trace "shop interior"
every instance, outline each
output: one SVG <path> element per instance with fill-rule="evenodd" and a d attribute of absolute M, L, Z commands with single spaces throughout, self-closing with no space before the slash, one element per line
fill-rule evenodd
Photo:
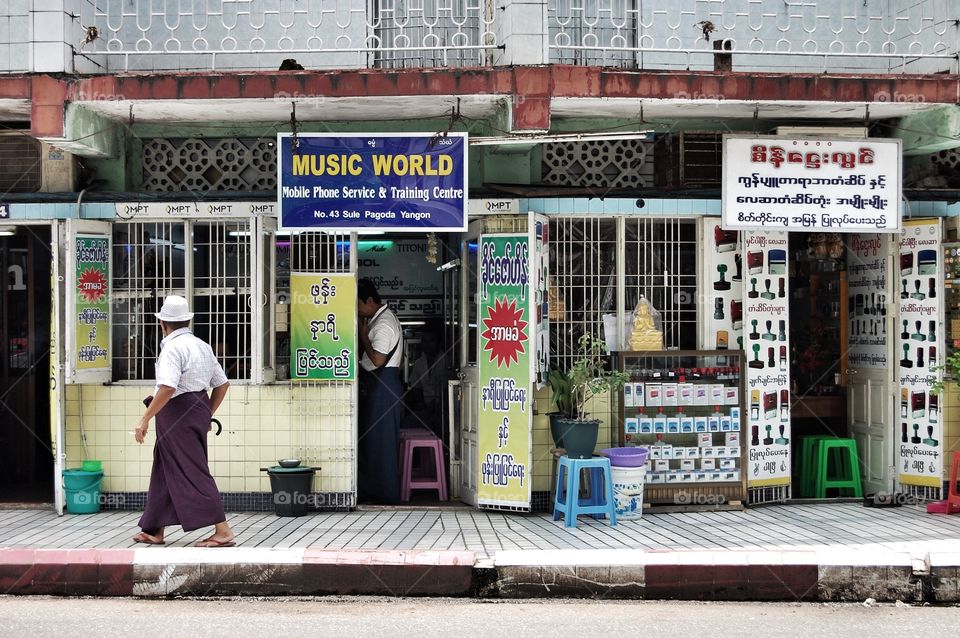
<path fill-rule="evenodd" d="M 404 348 L 401 371 L 404 390 L 401 423 L 403 428 L 427 429 L 442 441 L 448 496 L 450 492 L 449 476 L 451 445 L 448 417 L 447 381 L 454 377 L 458 353 L 458 321 L 455 314 L 460 278 L 458 254 L 461 235 L 452 233 L 425 234 L 399 233 L 380 235 L 364 235 L 358 240 L 357 277 L 370 279 L 376 284 L 382 299 L 396 315 L 404 329 Z M 412 471 L 435 476 L 434 459 L 428 449 L 415 450 Z M 410 504 L 438 503 L 438 491 L 411 489 Z"/>
<path fill-rule="evenodd" d="M 0 486 L 0 502 L 48 502 L 53 489 L 54 457 L 51 446 L 49 357 L 50 347 L 49 320 L 51 309 L 50 283 L 51 279 L 50 226 L 0 227 L 0 265 L 5 277 L 5 284 L 0 290 L 0 386 Z"/>
<path fill-rule="evenodd" d="M 377 286 L 381 297 L 396 314 L 404 329 L 404 348 L 401 374 L 405 390 L 402 400 L 402 428 L 426 428 L 442 441 L 445 469 L 449 475 L 451 446 L 448 418 L 447 380 L 455 376 L 459 351 L 458 343 L 459 329 L 458 306 L 460 279 L 460 233 L 398 234 L 361 234 L 357 244 L 357 277 L 371 279 Z M 314 243 L 308 234 L 278 237 L 276 267 L 278 296 L 289 290 L 289 273 L 305 267 L 310 270 L 327 269 L 348 270 L 351 246 L 348 240 L 337 240 L 335 261 L 331 261 L 329 245 Z M 289 334 L 282 329 L 289 324 L 278 323 L 277 352 L 280 378 L 288 378 Z M 413 489 L 409 501 L 419 505 L 438 502 L 438 491 Z M 418 449 L 413 468 L 435 475 L 430 459 Z M 447 475 L 448 495 L 451 486 Z"/>
<path fill-rule="evenodd" d="M 790 233 L 790 309 L 792 457 L 796 463 L 802 456 L 801 443 L 804 437 L 814 435 L 849 436 L 846 389 L 847 377 L 846 353 L 849 308 L 848 304 L 845 244 L 841 235 L 834 233 Z M 868 299 L 865 303 L 865 312 L 880 312 L 880 303 Z"/>

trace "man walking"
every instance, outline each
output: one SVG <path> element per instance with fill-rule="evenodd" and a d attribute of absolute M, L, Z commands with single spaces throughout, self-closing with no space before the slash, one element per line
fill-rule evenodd
<path fill-rule="evenodd" d="M 174 295 L 166 297 L 160 312 L 156 314 L 164 335 L 156 365 L 156 394 L 143 402 L 148 406 L 135 431 L 137 443 L 143 443 L 152 418 L 156 417 L 157 432 L 153 464 L 145 511 L 139 522 L 142 531 L 132 538 L 137 543 L 164 544 L 164 526 L 179 524 L 187 532 L 211 525 L 215 526 L 214 534 L 195 544 L 200 547 L 227 547 L 235 545 L 233 533 L 227 523 L 218 488 L 208 469 L 207 437 L 212 417 L 222 402 L 229 386 L 227 378 L 208 344 L 193 335 L 189 325 L 193 316 L 184 297 Z M 207 395 L 207 387 L 213 387 L 212 396 Z"/>

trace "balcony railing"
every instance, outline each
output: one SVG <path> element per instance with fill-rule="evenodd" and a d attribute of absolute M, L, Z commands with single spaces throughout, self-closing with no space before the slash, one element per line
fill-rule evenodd
<path fill-rule="evenodd" d="M 85 38 L 79 52 L 88 60 L 111 71 L 181 69 L 277 69 L 284 59 L 294 59 L 308 69 L 328 68 L 476 66 L 489 64 L 497 43 L 494 27 L 494 0 L 101 0 L 79 2 L 79 19 Z"/>
<path fill-rule="evenodd" d="M 550 0 L 548 12 L 550 62 L 652 69 L 724 70 L 785 72 L 916 73 L 959 72 L 960 6 L 955 0 L 866 0 Z"/>
<path fill-rule="evenodd" d="M 41 3 L 12 0 L 0 12 L 0 23 L 9 24 L 9 57 L 0 49 L 0 72 L 33 71 L 99 72 L 232 69 L 259 70 L 278 69 L 284 60 L 293 58 L 307 69 L 450 67 L 559 63 L 657 70 L 885 73 L 960 73 L 960 0 L 51 0 Z"/>

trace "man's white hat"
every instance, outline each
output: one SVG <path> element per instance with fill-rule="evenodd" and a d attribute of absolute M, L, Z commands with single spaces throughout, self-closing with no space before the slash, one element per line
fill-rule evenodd
<path fill-rule="evenodd" d="M 159 320 L 167 322 L 179 322 L 188 321 L 192 319 L 194 315 L 189 309 L 187 300 L 184 297 L 176 295 L 171 295 L 166 297 L 159 313 L 154 314 Z"/>

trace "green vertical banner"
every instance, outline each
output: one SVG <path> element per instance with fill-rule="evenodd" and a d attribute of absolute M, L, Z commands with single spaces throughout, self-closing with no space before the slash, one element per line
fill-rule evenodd
<path fill-rule="evenodd" d="M 479 464 L 478 505 L 490 507 L 529 508 L 531 484 L 530 450 L 532 413 L 531 370 L 529 247 L 528 235 L 490 235 L 481 237 L 480 252 L 478 370 L 479 374 L 478 455 Z"/>
<path fill-rule="evenodd" d="M 317 274 L 291 273 L 290 280 L 291 306 L 290 313 L 291 351 L 290 380 L 342 380 L 351 381 L 355 379 L 356 329 L 356 285 L 354 275 L 341 273 Z"/>
<path fill-rule="evenodd" d="M 83 236 L 76 235 L 76 246 L 75 273 L 76 289 L 72 292 L 75 296 L 75 315 L 67 319 L 75 323 L 75 333 L 76 370 L 94 370 L 109 369 L 111 364 L 110 351 L 109 273 L 110 241 L 108 237 L 100 235 Z"/>

